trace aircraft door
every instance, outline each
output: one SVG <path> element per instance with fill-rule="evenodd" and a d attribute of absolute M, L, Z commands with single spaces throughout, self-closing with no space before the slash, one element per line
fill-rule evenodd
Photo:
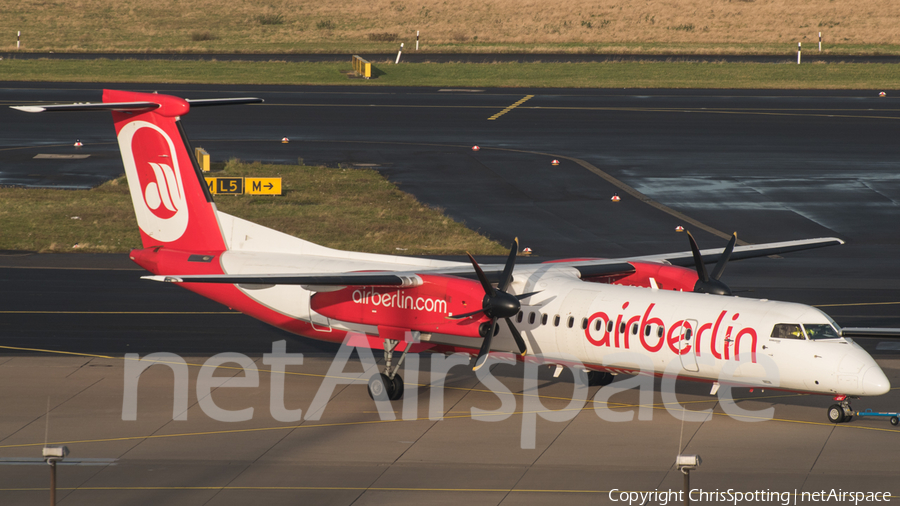
<path fill-rule="evenodd" d="M 676 329 L 675 332 L 678 338 L 677 345 L 679 352 L 679 357 L 682 366 L 686 371 L 695 372 L 699 372 L 699 368 L 693 346 L 695 339 L 695 335 L 698 324 L 697 320 L 688 319 L 682 321 L 680 328 Z"/>

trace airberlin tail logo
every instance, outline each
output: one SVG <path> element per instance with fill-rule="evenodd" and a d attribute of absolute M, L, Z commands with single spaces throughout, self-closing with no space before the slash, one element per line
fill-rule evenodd
<path fill-rule="evenodd" d="M 177 179 L 174 169 L 167 164 L 147 162 L 153 172 L 153 180 L 147 181 L 145 186 L 145 178 L 140 178 L 143 188 L 144 202 L 153 214 L 162 219 L 169 219 L 177 213 L 178 209 L 184 207 L 183 191 Z"/>
<path fill-rule="evenodd" d="M 184 187 L 174 144 L 170 136 L 160 126 L 144 121 L 133 121 L 123 126 L 118 135 L 119 144 L 139 227 L 143 232 L 157 240 L 164 242 L 171 242 L 180 238 L 186 230 L 189 216 Z"/>

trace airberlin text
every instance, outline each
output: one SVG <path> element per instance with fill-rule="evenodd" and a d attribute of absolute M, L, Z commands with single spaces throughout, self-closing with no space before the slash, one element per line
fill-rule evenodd
<path fill-rule="evenodd" d="M 661 319 L 652 315 L 655 304 L 651 303 L 641 312 L 633 313 L 626 311 L 630 303 L 624 302 L 621 314 L 611 316 L 604 312 L 596 312 L 589 316 L 585 332 L 586 341 L 595 346 L 628 349 L 639 346 L 651 353 L 659 352 L 666 346 L 677 355 L 686 355 L 691 353 L 700 358 L 706 350 L 717 360 L 741 360 L 741 345 L 749 343 L 750 359 L 752 363 L 757 363 L 757 349 L 758 337 L 756 331 L 750 327 L 741 327 L 739 321 L 740 313 L 729 314 L 726 310 L 721 311 L 715 321 L 700 324 L 694 320 L 682 319 L 667 326 Z M 719 336 L 723 337 L 720 344 Z"/>
<path fill-rule="evenodd" d="M 415 297 L 405 294 L 405 291 L 392 291 L 388 293 L 381 293 L 372 288 L 354 290 L 352 294 L 352 299 L 354 303 L 396 308 L 439 313 L 444 315 L 448 312 L 446 300 L 437 299 L 422 297 Z"/>

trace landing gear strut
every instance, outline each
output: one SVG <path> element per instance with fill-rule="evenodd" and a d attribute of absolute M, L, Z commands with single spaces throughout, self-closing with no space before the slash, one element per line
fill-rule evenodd
<path fill-rule="evenodd" d="M 385 361 L 384 372 L 373 376 L 368 383 L 368 395 L 375 400 L 398 400 L 402 397 L 404 390 L 404 384 L 401 376 L 397 373 L 405 358 L 410 347 L 409 343 L 394 367 L 392 367 L 392 362 L 393 352 L 400 341 L 387 339 L 384 342 L 384 353 Z"/>
<path fill-rule="evenodd" d="M 840 404 L 834 404 L 828 408 L 828 419 L 833 423 L 845 423 L 851 421 L 853 417 L 853 411 L 851 406 L 849 397 L 845 396 L 839 396 L 834 399 L 840 402 Z"/>

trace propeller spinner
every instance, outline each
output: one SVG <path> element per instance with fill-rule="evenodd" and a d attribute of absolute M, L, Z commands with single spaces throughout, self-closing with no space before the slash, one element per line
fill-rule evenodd
<path fill-rule="evenodd" d="M 512 280 L 512 276 L 519 244 L 517 237 L 511 249 L 499 282 L 497 288 L 493 287 L 473 256 L 467 253 L 485 292 L 481 309 L 473 312 L 451 317 L 453 319 L 462 319 L 482 313 L 491 318 L 490 324 L 485 326 L 485 330 L 482 334 L 483 342 L 477 357 L 473 370 L 478 370 L 485 363 L 490 350 L 492 338 L 496 332 L 497 319 L 504 319 L 514 338 L 519 349 L 519 353 L 523 355 L 527 352 L 527 347 L 520 333 L 510 319 L 520 311 L 520 301 L 538 292 L 534 292 L 518 295 L 514 295 L 507 292 Z"/>
<path fill-rule="evenodd" d="M 719 280 L 723 273 L 726 265 L 732 254 L 737 239 L 735 231 L 713 270 L 711 275 L 707 273 L 698 245 L 688 230 L 687 235 L 688 235 L 695 264 L 699 279 L 696 283 L 693 292 L 723 295 L 732 295 L 730 288 Z"/>

